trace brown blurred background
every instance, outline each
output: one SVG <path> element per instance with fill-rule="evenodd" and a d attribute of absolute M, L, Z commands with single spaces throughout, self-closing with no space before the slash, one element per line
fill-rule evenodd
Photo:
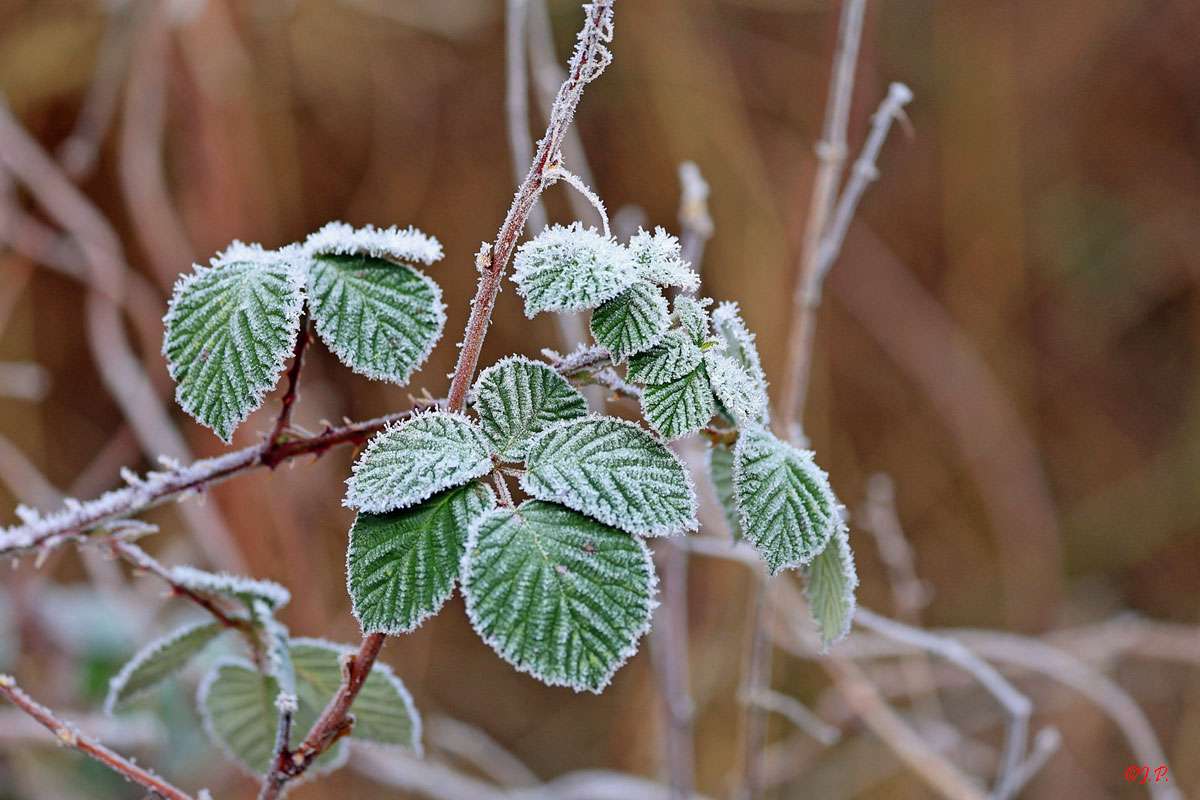
<path fill-rule="evenodd" d="M 871 474 L 887 473 L 930 600 L 922 619 L 932 627 L 998 628 L 1030 634 L 1106 620 L 1124 611 L 1185 625 L 1200 622 L 1200 408 L 1195 363 L 1200 336 L 1200 7 L 1192 0 L 870 2 L 849 132 L 855 150 L 891 80 L 913 88 L 910 136 L 896 129 L 829 282 L 821 314 L 807 431 L 842 500 L 857 516 Z M 170 383 L 144 321 L 162 313 L 174 277 L 237 238 L 273 247 L 300 239 L 328 220 L 417 226 L 441 239 L 447 258 L 431 270 L 449 302 L 446 339 L 411 386 L 443 394 L 474 283 L 472 254 L 495 234 L 515 186 L 504 120 L 504 6 L 499 0 L 181 0 L 164 13 L 147 2 L 0 1 L 0 88 L 15 116 L 53 153 L 93 116 L 100 135 L 93 165 L 76 144 L 82 188 L 112 221 L 151 301 L 127 330 L 194 455 L 222 453 L 220 441 L 170 405 Z M 778 383 L 837 20 L 837 4 L 812 0 L 625 0 L 617 5 L 613 66 L 586 91 L 577 122 L 599 193 L 611 211 L 636 205 L 649 222 L 677 230 L 678 162 L 694 160 L 710 183 L 715 232 L 703 262 L 706 295 L 740 301 Z M 1 508 L 47 499 L 22 457 L 55 488 L 86 497 L 118 484 L 118 466 L 153 467 L 103 382 L 88 344 L 83 285 L 53 266 L 53 246 L 10 248 L 15 230 L 0 216 Z M 438 617 L 384 651 L 425 712 L 476 724 L 543 778 L 594 766 L 658 776 L 662 727 L 649 657 L 638 655 L 600 698 L 546 688 L 502 663 L 471 631 L 457 598 Z M 58 709 L 97 712 L 107 679 L 133 650 L 185 610 L 161 601 L 159 588 L 65 553 L 38 570 L 27 560 L 4 575 L 0 664 Z M 342 575 L 349 513 L 339 502 L 350 451 L 217 487 L 205 502 L 223 518 L 250 573 L 285 583 L 295 598 L 283 617 L 295 634 L 358 641 Z M 742 566 L 693 558 L 690 638 L 700 790 L 721 797 L 736 759 L 740 718 L 736 693 L 753 587 Z M 1108 718 L 1078 694 L 1040 678 L 1014 675 L 1038 705 L 1035 721 L 1059 726 L 1065 745 L 1024 794 L 1029 797 L 1142 797 L 1121 778 L 1134 756 Z M 1177 789 L 1200 788 L 1200 674 L 1195 665 L 1135 649 L 1101 666 L 1139 702 L 1164 745 Z M 779 797 L 927 797 L 931 791 L 851 721 L 841 743 L 783 764 L 772 792 Z M 134 751 L 185 786 L 208 785 L 219 798 L 252 791 L 197 732 L 187 679 L 146 706 L 171 735 Z M 75 755 L 0 735 L 0 798 L 139 796 Z M 296 420 L 305 427 L 403 408 L 410 392 L 354 377 L 317 344 L 310 351 Z M 502 293 L 484 359 L 559 345 L 551 319 L 525 320 L 512 291 Z M 838 711 L 823 670 L 777 653 L 774 685 L 828 715 Z M 167 562 L 213 562 L 175 506 L 148 515 L 164 529 L 146 543 Z M 891 613 L 892 593 L 871 535 L 853 528 L 864 605 Z M 397 796 L 350 769 L 296 791 L 298 798 Z M 550 3 L 559 59 L 564 61 L 581 16 L 575 2 Z M 987 696 L 963 684 L 946 690 L 951 715 L 991 708 Z M 255 443 L 276 412 L 271 402 L 238 431 L 235 445 Z M 18 207 L 45 222 L 25 192 L 0 184 L 1 214 Z M 552 220 L 572 218 L 563 188 L 546 194 Z M 1001 739 L 998 715 L 971 735 L 993 748 Z M 97 599 L 86 580 L 109 581 Z M 145 615 L 127 619 L 130 595 Z M 530 129 L 545 125 L 534 101 Z M 772 740 L 792 735 L 776 720 Z"/>

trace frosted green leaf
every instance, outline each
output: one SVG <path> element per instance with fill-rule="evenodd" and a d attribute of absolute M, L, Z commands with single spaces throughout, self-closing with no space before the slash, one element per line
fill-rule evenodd
<path fill-rule="evenodd" d="M 836 502 L 825 473 L 814 463 L 811 451 L 800 450 L 780 440 L 761 426 L 751 424 L 741 431 L 734 452 L 734 477 L 742 530 L 763 556 L 772 574 L 786 568 L 803 566 L 820 553 L 837 527 Z"/>
<path fill-rule="evenodd" d="M 640 402 L 644 417 L 652 428 L 668 440 L 679 438 L 694 432 L 709 422 L 716 409 L 705 366 L 701 363 L 689 373 L 668 383 L 648 386 L 644 389 Z"/>
<path fill-rule="evenodd" d="M 380 513 L 413 505 L 445 489 L 460 485 L 489 472 L 492 467 L 488 443 L 479 428 L 465 416 L 446 412 L 435 412 L 419 415 L 386 430 L 374 437 L 353 467 L 344 504 L 360 511 Z"/>
<path fill-rule="evenodd" d="M 304 251 L 311 255 L 361 255 L 402 263 L 422 262 L 427 265 L 443 259 L 442 245 L 435 237 L 429 236 L 415 228 L 400 229 L 395 226 L 380 230 L 369 224 L 357 229 L 343 222 L 330 222 L 305 239 Z"/>
<path fill-rule="evenodd" d="M 213 741 L 220 746 L 231 759 L 255 776 L 265 773 L 272 760 L 279 712 L 275 702 L 280 692 L 278 684 L 274 678 L 257 672 L 250 664 L 238 659 L 227 659 L 215 664 L 199 687 L 197 703 L 205 729 Z M 324 703 L 316 704 L 300 695 L 293 721 L 293 742 L 302 741 L 324 708 Z M 344 764 L 347 754 L 345 742 L 339 742 L 319 757 L 312 767 L 319 772 L 330 771 Z"/>
<path fill-rule="evenodd" d="M 469 527 L 474 520 L 495 506 L 495 496 L 489 487 L 473 482 L 435 496 L 417 506 L 383 514 L 360 513 L 351 528 L 347 562 L 348 586 L 354 614 L 365 632 L 403 633 L 412 630 L 439 610 L 452 593 L 456 582 Z"/>
<path fill-rule="evenodd" d="M 702 345 L 708 338 L 710 333 L 707 306 L 711 304 L 711 300 L 707 298 L 700 300 L 685 294 L 676 295 L 673 307 L 674 316 L 683 330 L 695 344 Z"/>
<path fill-rule="evenodd" d="M 635 652 L 639 640 L 649 626 L 657 584 L 648 548 L 641 540 L 558 505 L 534 500 L 524 502 L 518 509 L 500 508 L 482 517 L 472 529 L 463 568 L 463 588 L 469 618 L 478 634 L 505 660 L 547 684 L 600 693 L 617 669 Z"/>
<path fill-rule="evenodd" d="M 290 599 L 290 594 L 286 588 L 270 580 L 252 579 L 227 573 L 217 573 L 205 571 L 188 565 L 179 565 L 171 569 L 171 577 L 173 582 L 195 591 L 207 594 L 215 594 L 233 598 L 241 601 L 249 608 L 256 599 L 263 599 L 276 611 L 286 605 Z"/>
<path fill-rule="evenodd" d="M 833 534 L 825 546 L 808 567 L 806 593 L 811 613 L 820 633 L 824 650 L 846 636 L 850 629 L 856 604 L 855 591 L 858 585 L 858 578 L 848 538 L 848 531 L 844 522 L 839 521 Z"/>
<path fill-rule="evenodd" d="M 590 324 L 591 333 L 597 342 L 608 349 L 615 363 L 620 363 L 631 355 L 649 349 L 661 339 L 669 324 L 668 305 L 659 288 L 643 281 L 636 284 L 594 310 Z"/>
<path fill-rule="evenodd" d="M 442 334 L 445 318 L 440 288 L 434 281 L 412 266 L 365 255 L 313 254 L 310 259 L 308 282 L 309 307 L 319 336 L 347 367 L 367 377 L 404 384 L 415 370 L 422 365 Z"/>
<path fill-rule="evenodd" d="M 686 375 L 694 370 L 701 362 L 703 354 L 699 347 L 681 330 L 670 330 L 651 350 L 631 356 L 627 370 L 627 379 L 633 382 L 651 385 L 664 384 Z"/>
<path fill-rule="evenodd" d="M 634 423 L 613 418 L 591 417 L 557 424 L 539 435 L 531 444 L 526 461 L 527 470 L 521 479 L 522 489 L 535 498 L 560 503 L 602 522 L 630 533 L 642 535 L 667 535 L 696 528 L 697 500 L 690 478 L 680 460 L 657 439 Z"/>
<path fill-rule="evenodd" d="M 768 385 L 755 342 L 755 335 L 751 333 L 741 318 L 737 304 L 733 302 L 722 302 L 713 312 L 711 318 L 713 329 L 723 347 L 724 352 L 747 371 L 759 388 L 759 392 L 765 397 L 767 393 Z M 769 408 L 764 401 L 760 421 L 764 422 L 768 419 Z"/>
<path fill-rule="evenodd" d="M 640 229 L 629 241 L 628 248 L 633 259 L 638 274 L 642 279 L 660 286 L 675 286 L 687 292 L 695 292 L 699 287 L 699 277 L 682 257 L 680 242 L 676 237 L 668 233 L 661 227 L 656 227 L 653 233 Z"/>
<path fill-rule="evenodd" d="M 711 349 L 703 354 L 711 389 L 724 408 L 738 424 L 760 420 L 765 413 L 768 398 L 757 380 L 731 357 Z"/>
<path fill-rule="evenodd" d="M 264 652 L 264 672 L 275 679 L 282 693 L 293 698 L 296 694 L 295 676 L 289 649 L 289 633 L 287 628 L 275 618 L 271 606 L 262 599 L 255 599 L 251 604 L 251 612 Z"/>
<path fill-rule="evenodd" d="M 105 712 L 111 714 L 117 708 L 182 670 L 192 657 L 196 655 L 225 630 L 217 621 L 202 621 L 181 628 L 168 635 L 150 642 L 131 658 L 111 680 L 105 703 Z"/>
<path fill-rule="evenodd" d="M 421 718 L 406 687 L 386 664 L 377 661 L 350 709 L 355 721 L 352 730 L 352 739 L 405 747 L 421 754 Z M 291 657 L 295 667 L 300 705 L 304 707 L 323 709 L 341 685 L 341 658 L 355 652 L 356 648 L 309 638 L 299 638 L 292 641 Z"/>
<path fill-rule="evenodd" d="M 295 246 L 279 251 L 264 251 L 261 247 L 234 242 L 228 249 L 214 258 L 208 268 L 197 265 L 194 273 L 178 280 L 164 320 L 166 328 L 163 350 L 171 377 L 177 382 L 176 398 L 182 408 L 228 443 L 236 426 L 261 404 L 267 392 L 275 385 L 295 342 L 304 300 L 303 275 L 294 265 L 301 257 Z"/>
<path fill-rule="evenodd" d="M 546 364 L 518 356 L 511 356 L 496 363 L 481 373 L 473 388 L 474 408 L 480 418 L 482 430 L 494 451 L 507 461 L 523 461 L 530 439 L 555 422 L 587 416 L 586 399 L 562 376 Z"/>
<path fill-rule="evenodd" d="M 555 225 L 546 227 L 537 237 L 521 246 L 515 255 L 513 279 L 525 301 L 525 313 L 529 318 L 543 311 L 579 311 L 594 308 L 615 297 L 636 282 L 637 274 L 627 251 L 613 239 L 602 235 L 592 228 L 584 229 L 579 222 L 566 227 Z"/>
<path fill-rule="evenodd" d="M 711 444 L 707 451 L 709 476 L 728 525 L 729 531 L 735 541 L 745 538 L 741 528 L 735 493 L 733 474 L 734 457 L 732 448 L 721 444 Z"/>

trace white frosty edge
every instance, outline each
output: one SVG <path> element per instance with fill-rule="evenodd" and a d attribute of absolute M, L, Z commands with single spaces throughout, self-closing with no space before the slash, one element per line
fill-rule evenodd
<path fill-rule="evenodd" d="M 694 480 L 683 462 L 662 437 L 635 422 L 621 418 L 592 413 L 585 417 L 557 422 L 544 430 L 531 439 L 527 453 L 532 452 L 542 438 L 568 426 L 597 421 L 611 421 L 635 430 L 663 448 L 679 468 L 684 477 L 690 511 L 690 522 L 679 526 L 655 525 L 648 529 L 630 530 L 628 524 L 605 512 L 604 517 L 572 507 L 558 498 L 543 498 L 535 494 L 527 484 L 527 477 L 530 470 L 527 458 L 526 469 L 519 479 L 520 488 L 532 497 L 561 505 L 606 525 L 636 536 L 653 537 L 667 537 L 699 529 L 698 512 L 698 501 Z"/>
<path fill-rule="evenodd" d="M 613 237 L 602 234 L 593 225 L 585 228 L 578 221 L 565 226 L 556 223 L 546 226 L 540 233 L 517 248 L 513 261 L 513 272 L 511 278 L 516 286 L 516 292 L 523 299 L 525 316 L 530 319 L 543 312 L 569 313 L 583 311 L 596 307 L 614 298 L 632 286 L 638 279 L 637 270 L 627 249 Z M 569 244 L 576 238 L 581 236 L 589 240 L 583 243 L 575 242 L 581 247 L 586 247 L 598 252 L 608 252 L 614 261 L 623 265 L 622 271 L 627 279 L 613 291 L 603 293 L 593 301 L 595 305 L 583 305 L 561 302 L 538 306 L 531 314 L 528 307 L 528 296 L 524 289 L 521 277 L 525 270 L 524 265 L 529 253 L 546 245 Z"/>
<path fill-rule="evenodd" d="M 433 409 L 411 415 L 405 419 L 388 423 L 384 429 L 371 438 L 367 446 L 352 466 L 350 475 L 345 481 L 348 490 L 341 505 L 358 511 L 376 514 L 381 514 L 412 507 L 440 492 L 459 486 L 483 476 L 492 470 L 491 447 L 478 425 L 465 413 Z M 402 506 L 380 503 L 362 504 L 357 495 L 353 482 L 361 467 L 380 446 L 385 437 L 408 426 L 434 416 L 450 417 L 468 426 L 485 455 L 474 467 L 471 474 L 460 482 L 436 487 Z"/>
<path fill-rule="evenodd" d="M 286 279 L 290 303 L 284 307 L 287 337 L 293 344 L 298 334 L 306 299 L 306 272 L 300 268 L 301 251 L 298 245 L 289 245 L 278 250 L 266 250 L 258 243 L 247 244 L 235 239 L 226 249 L 212 258 L 208 268 L 194 263 L 194 272 L 179 277 L 174 285 L 167 311 L 163 317 L 164 333 L 161 353 L 167 361 L 168 373 L 177 386 L 174 395 L 177 404 L 194 419 L 206 427 L 210 426 L 183 402 L 183 387 L 177 382 L 178 366 L 172 362 L 167 353 L 168 332 L 174 321 L 176 305 L 183 293 L 202 277 L 213 271 L 234 263 L 251 263 L 261 269 L 280 269 Z M 251 414 L 261 406 L 266 396 L 275 387 L 273 383 L 267 387 L 251 386 L 251 400 L 247 408 L 233 419 L 227 436 L 211 428 L 225 444 L 231 443 L 233 433 Z M 276 355 L 273 371 L 277 382 L 294 350 L 290 345 Z"/>
<path fill-rule="evenodd" d="M 147 686 L 121 699 L 117 698 L 135 671 L 156 655 L 174 643 L 206 627 L 220 627 L 220 623 L 213 620 L 200 619 L 194 622 L 183 625 L 172 632 L 157 638 L 146 644 L 126 662 L 118 673 L 110 679 L 103 710 L 106 715 L 113 715 L 118 702 L 128 702 L 149 692 L 155 686 Z M 211 644 L 222 632 L 218 631 L 201 649 Z"/>
<path fill-rule="evenodd" d="M 678 238 L 668 232 L 661 226 L 656 226 L 652 232 L 639 227 L 638 231 L 629 239 L 628 248 L 635 261 L 639 274 L 645 279 L 661 286 L 675 286 L 686 292 L 696 292 L 700 285 L 700 277 L 682 257 L 682 248 Z M 638 261 L 639 252 L 646 252 L 648 263 L 642 266 Z"/>
<path fill-rule="evenodd" d="M 459 575 L 451 584 L 445 595 L 435 602 L 435 607 L 418 615 L 411 626 L 398 626 L 368 630 L 362 623 L 357 600 L 350 587 L 350 546 L 346 547 L 346 581 L 347 593 L 351 600 L 352 613 L 364 636 L 373 633 L 383 633 L 387 635 L 402 635 L 417 629 L 428 619 L 438 614 L 453 594 L 456 587 L 461 583 L 461 561 Z M 483 512 L 480 518 L 496 508 L 497 500 L 495 493 L 490 485 L 476 478 L 472 480 L 485 489 L 490 499 L 490 507 Z M 358 516 L 357 513 L 352 528 L 357 524 Z M 374 512 L 358 512 L 371 514 Z"/>
<path fill-rule="evenodd" d="M 630 642 L 618 653 L 611 670 L 606 673 L 601 683 L 594 688 L 564 680 L 544 677 L 528 666 L 522 666 L 501 652 L 498 637 L 484 634 L 480 628 L 481 622 L 475 611 L 474 602 L 466 587 L 471 562 L 470 557 L 478 542 L 479 530 L 485 520 L 494 515 L 505 514 L 519 516 L 520 508 L 531 502 L 539 502 L 559 505 L 594 521 L 599 521 L 561 503 L 537 499 L 524 501 L 516 509 L 500 507 L 480 516 L 471 526 L 460 569 L 464 603 L 469 621 L 477 634 L 494 653 L 519 672 L 530 675 L 546 685 L 570 688 L 576 693 L 589 692 L 599 695 L 610 685 L 614 676 L 638 651 L 640 641 L 650 629 L 655 610 L 658 606 L 658 579 L 649 547 L 640 537 L 629 535 L 641 551 L 648 576 L 648 587 L 649 593 L 646 619 L 636 631 Z"/>
<path fill-rule="evenodd" d="M 741 315 L 739 304 L 735 301 L 723 301 L 711 312 L 711 321 L 714 331 L 719 338 L 724 338 L 722 331 L 724 326 L 728 325 L 733 338 L 740 348 L 747 354 L 749 363 L 748 367 L 755 380 L 759 383 L 764 394 L 768 395 L 767 407 L 764 413 L 764 421 L 769 420 L 769 383 L 762 365 L 756 342 L 756 334 L 749 329 Z M 723 350 L 728 351 L 727 343 L 723 343 Z"/>
<path fill-rule="evenodd" d="M 352 732 L 349 740 L 359 745 L 364 744 L 380 747 L 408 747 L 419 757 L 423 757 L 423 721 L 412 697 L 404 682 L 396 675 L 390 665 L 377 660 L 372 667 L 371 674 L 379 673 L 387 680 L 400 697 L 412 722 L 412 741 L 406 745 L 381 742 L 369 739 L 355 738 Z M 298 637 L 291 640 L 291 644 L 309 646 L 332 651 L 340 657 L 358 652 L 356 647 L 316 637 Z"/>
<path fill-rule="evenodd" d="M 342 221 L 331 221 L 307 237 L 303 244 L 303 251 L 307 256 L 330 255 L 365 255 L 400 262 L 418 262 L 428 265 L 443 259 L 443 248 L 437 238 L 426 234 L 412 226 L 402 230 L 394 225 L 387 228 L 378 228 L 369 224 L 358 229 Z"/>
<path fill-rule="evenodd" d="M 824 654 L 828 652 L 831 646 L 847 636 L 852 626 L 857 606 L 856 590 L 860 584 L 853 552 L 849 542 L 849 528 L 845 521 L 844 507 L 839 507 L 834 510 L 838 520 L 834 531 L 826 547 L 837 547 L 845 559 L 845 568 L 843 574 L 847 580 L 846 589 L 849 599 L 846 617 L 840 629 L 832 636 L 826 636 L 824 631 L 820 631 L 822 640 L 820 652 Z M 805 586 L 805 594 L 812 608 L 811 581 Z M 810 614 L 816 623 L 815 614 Z"/>
<path fill-rule="evenodd" d="M 210 572 L 185 564 L 170 568 L 171 579 L 194 590 L 228 595 L 245 594 L 261 598 L 269 602 L 276 611 L 290 601 L 290 592 L 283 586 L 273 581 L 249 578 L 225 572 Z"/>

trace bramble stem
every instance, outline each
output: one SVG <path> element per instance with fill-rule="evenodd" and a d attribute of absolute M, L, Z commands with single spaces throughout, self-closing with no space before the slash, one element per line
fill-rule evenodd
<path fill-rule="evenodd" d="M 135 764 L 127 758 L 79 732 L 71 724 L 60 719 L 49 709 L 36 701 L 20 688 L 11 676 L 0 674 L 0 694 L 52 733 L 61 744 L 74 748 L 128 779 L 144 787 L 156 796 L 173 800 L 193 800 L 191 796 L 149 771 Z"/>

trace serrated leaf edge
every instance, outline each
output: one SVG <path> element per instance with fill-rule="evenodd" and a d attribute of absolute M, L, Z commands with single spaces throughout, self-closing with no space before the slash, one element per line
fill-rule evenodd
<path fill-rule="evenodd" d="M 110 679 L 103 710 L 106 715 L 114 715 L 118 702 L 126 703 L 143 696 L 159 684 L 144 687 L 123 698 L 117 698 L 135 672 L 153 657 L 174 643 L 189 636 L 207 627 L 221 628 L 220 624 L 212 620 L 201 619 L 190 623 L 186 624 L 167 634 L 159 637 L 146 644 L 125 663 L 119 672 Z M 201 651 L 219 637 L 223 631 L 219 630 L 197 653 Z"/>
<path fill-rule="evenodd" d="M 341 221 L 331 221 L 307 237 L 302 245 L 305 255 L 366 255 L 399 263 L 418 262 L 428 265 L 443 259 L 442 245 L 436 237 L 427 234 L 412 226 L 401 230 L 395 225 L 381 229 L 370 224 L 357 228 Z"/>
<path fill-rule="evenodd" d="M 267 600 L 277 610 L 287 605 L 290 600 L 290 591 L 276 582 L 262 579 L 253 579 L 225 572 L 210 572 L 188 565 L 179 565 L 171 568 L 170 572 L 173 580 L 191 589 L 228 596 L 246 594 Z"/>
<path fill-rule="evenodd" d="M 849 578 L 847 587 L 849 598 L 847 614 L 842 626 L 833 636 L 826 637 L 824 631 L 820 631 L 822 641 L 820 653 L 825 655 L 831 646 L 845 638 L 851 629 L 857 606 L 856 590 L 860 583 L 853 552 L 849 542 L 849 529 L 845 521 L 844 507 L 838 506 L 835 510 L 838 519 L 838 523 L 825 548 L 836 546 L 842 550 L 846 558 Z M 805 588 L 805 597 L 809 601 L 810 615 L 819 630 L 821 626 L 816 622 L 816 615 L 811 612 L 812 598 L 810 589 L 811 583 L 807 582 Z M 806 571 L 806 581 L 810 578 Z M 818 553 L 814 560 L 822 554 Z"/>

